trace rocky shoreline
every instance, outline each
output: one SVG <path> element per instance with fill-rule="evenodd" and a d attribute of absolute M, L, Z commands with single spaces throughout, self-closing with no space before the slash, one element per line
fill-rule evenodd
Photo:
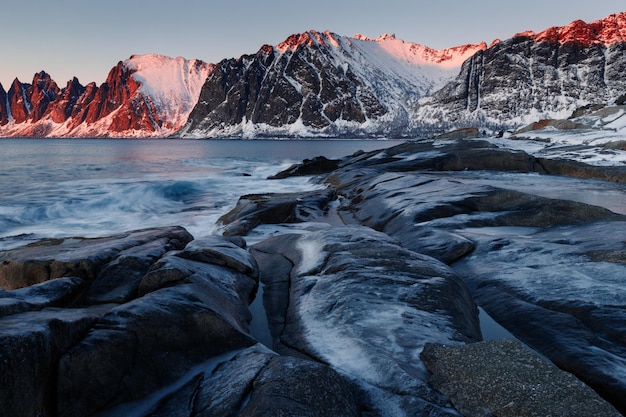
<path fill-rule="evenodd" d="M 404 416 L 618 416 L 626 411 L 626 349 L 622 276 L 626 276 L 626 216 L 589 203 L 549 197 L 532 192 L 528 182 L 549 179 L 551 174 L 626 183 L 624 167 L 595 167 L 570 161 L 544 160 L 479 141 L 444 140 L 406 143 L 383 151 L 356 154 L 334 162 L 316 157 L 275 176 L 313 175 L 328 188 L 316 192 L 242 196 L 236 207 L 222 217 L 223 235 L 196 239 L 181 227 L 139 230 L 103 238 L 50 239 L 0 253 L 0 414 L 26 416 Z M 521 341 L 482 341 L 477 303 Z M 272 344 L 264 347 L 252 334 L 250 305 L 261 292 Z"/>

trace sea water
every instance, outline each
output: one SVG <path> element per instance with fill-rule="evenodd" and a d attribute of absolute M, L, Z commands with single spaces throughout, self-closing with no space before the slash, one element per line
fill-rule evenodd
<path fill-rule="evenodd" d="M 233 207 L 241 195 L 255 193 L 305 191 L 322 187 L 308 178 L 300 177 L 281 180 L 266 180 L 270 176 L 304 159 L 322 155 L 332 159 L 350 155 L 359 150 L 368 151 L 392 146 L 402 141 L 348 140 L 176 140 L 84 139 L 0 139 L 0 250 L 12 248 L 42 238 L 75 237 L 98 237 L 137 229 L 174 225 L 184 226 L 195 238 L 216 233 L 216 221 Z"/>

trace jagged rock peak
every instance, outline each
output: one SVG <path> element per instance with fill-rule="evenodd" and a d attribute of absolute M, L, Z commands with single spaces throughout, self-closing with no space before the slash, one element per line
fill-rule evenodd
<path fill-rule="evenodd" d="M 376 41 L 393 40 L 397 39 L 395 33 L 394 33 L 390 35 L 387 33 L 385 33 L 381 35 L 374 39 L 368 37 L 359 33 L 353 36 L 354 39 L 366 41 Z"/>
<path fill-rule="evenodd" d="M 544 42 L 564 44 L 577 44 L 585 46 L 590 46 L 595 44 L 599 44 L 608 46 L 613 44 L 626 42 L 626 12 L 622 12 L 617 14 L 612 14 L 605 18 L 597 20 L 591 23 L 587 23 L 581 20 L 576 20 L 566 26 L 549 28 L 539 33 L 533 31 L 529 31 L 518 33 L 513 37 L 527 37 L 535 40 L 539 42 Z"/>
<path fill-rule="evenodd" d="M 286 40 L 277 45 L 277 50 L 284 53 L 289 50 L 294 50 L 301 46 L 328 45 L 338 46 L 339 42 L 338 40 L 339 36 L 327 30 L 321 33 L 315 30 L 310 30 L 303 33 L 290 35 Z"/>

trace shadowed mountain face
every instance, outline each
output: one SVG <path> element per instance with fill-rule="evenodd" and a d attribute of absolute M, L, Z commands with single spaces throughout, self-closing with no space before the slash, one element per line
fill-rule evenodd
<path fill-rule="evenodd" d="M 622 73 L 626 67 L 626 44 L 622 42 L 611 45 L 570 43 L 562 44 L 548 40 L 544 41 L 525 36 L 519 36 L 497 44 L 488 50 L 479 52 L 464 63 L 459 76 L 426 100 L 418 113 L 418 118 L 445 120 L 446 127 L 479 126 L 493 130 L 513 128 L 547 118 L 565 119 L 571 116 L 578 108 L 592 104 L 610 102 L 620 96 L 625 89 Z"/>

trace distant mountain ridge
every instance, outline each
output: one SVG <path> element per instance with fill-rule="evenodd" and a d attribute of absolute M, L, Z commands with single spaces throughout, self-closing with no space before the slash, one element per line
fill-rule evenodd
<path fill-rule="evenodd" d="M 171 135 L 181 128 L 196 103 L 202 84 L 215 66 L 198 60 L 187 60 L 183 58 L 171 58 L 154 54 L 133 56 L 117 64 L 109 73 L 105 82 L 99 86 L 93 82 L 83 87 L 75 77 L 62 89 L 43 71 L 35 74 L 32 84 L 25 84 L 15 79 L 7 93 L 0 84 L 0 136 L 27 137 L 159 137 Z"/>
<path fill-rule="evenodd" d="M 374 39 L 359 35 L 348 37 L 329 32 L 310 31 L 292 35 L 276 46 L 264 45 L 254 54 L 210 64 L 201 61 L 150 55 L 133 56 L 115 66 L 103 84 L 82 86 L 75 77 L 61 88 L 43 71 L 34 75 L 32 84 L 25 84 L 16 79 L 7 92 L 0 84 L 0 136 L 27 137 L 242 137 L 405 137 L 430 136 L 450 130 L 471 127 L 491 132 L 515 128 L 543 119 L 569 117 L 576 109 L 596 103 L 610 103 L 626 93 L 626 13 L 618 13 L 588 24 L 579 20 L 562 27 L 553 27 L 541 32 L 523 31 L 509 39 L 437 50 L 386 34 Z"/>
<path fill-rule="evenodd" d="M 587 23 L 581 20 L 577 20 L 566 26 L 558 27 L 552 27 L 539 33 L 528 31 L 516 34 L 513 38 L 529 38 L 537 42 L 542 42 L 557 43 L 562 45 L 567 44 L 575 44 L 585 46 L 597 45 L 610 46 L 619 43 L 626 42 L 626 13 L 620 13 L 611 15 L 603 19 L 598 20 L 591 23 Z"/>

